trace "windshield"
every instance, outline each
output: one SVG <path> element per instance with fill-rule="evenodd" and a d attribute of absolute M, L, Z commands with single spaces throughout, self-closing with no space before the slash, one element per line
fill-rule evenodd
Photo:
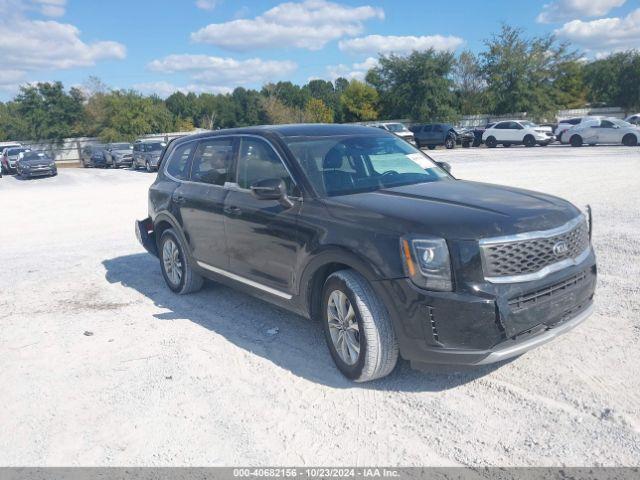
<path fill-rule="evenodd" d="M 432 162 L 429 158 L 402 139 L 387 135 L 363 135 L 358 136 L 306 137 L 295 137 L 285 138 L 286 143 L 300 164 L 314 188 L 322 196 L 337 196 L 413 184 L 439 181 L 449 177 L 446 172 Z"/>
<path fill-rule="evenodd" d="M 112 144 L 111 146 L 112 150 L 128 150 L 133 148 L 134 147 L 130 144 L 126 143 L 118 143 L 116 144 Z"/>
<path fill-rule="evenodd" d="M 29 161 L 32 160 L 36 160 L 45 159 L 45 155 L 43 153 L 33 152 L 28 152 L 24 154 L 23 160 Z"/>
<path fill-rule="evenodd" d="M 389 124 L 386 124 L 388 130 L 392 132 L 399 132 L 408 131 L 408 130 L 405 125 L 404 125 L 400 123 L 393 123 Z"/>
<path fill-rule="evenodd" d="M 532 122 L 528 121 L 520 121 L 520 124 L 526 127 L 535 128 L 533 127 L 538 127 L 538 125 Z"/>
<path fill-rule="evenodd" d="M 29 151 L 28 149 L 24 149 L 20 148 L 18 149 L 11 149 L 7 150 L 7 155 L 10 156 L 15 156 L 20 154 L 21 153 Z"/>
<path fill-rule="evenodd" d="M 634 126 L 628 122 L 618 119 L 610 119 L 611 122 L 618 126 L 627 128 L 631 127 L 632 129 Z"/>

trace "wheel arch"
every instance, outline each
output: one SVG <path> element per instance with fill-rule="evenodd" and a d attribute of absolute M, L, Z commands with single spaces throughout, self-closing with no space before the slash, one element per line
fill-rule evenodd
<path fill-rule="evenodd" d="M 368 261 L 356 253 L 346 248 L 337 246 L 329 246 L 318 252 L 306 266 L 302 273 L 299 292 L 301 306 L 309 318 L 315 319 L 321 310 L 322 288 L 327 278 L 332 274 L 341 270 L 351 269 L 359 273 L 368 281 L 373 284 L 376 279 L 382 278 L 381 273 Z"/>

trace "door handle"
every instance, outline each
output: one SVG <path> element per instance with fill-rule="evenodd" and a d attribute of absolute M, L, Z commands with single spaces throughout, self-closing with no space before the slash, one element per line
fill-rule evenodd
<path fill-rule="evenodd" d="M 240 208 L 236 206 L 225 206 L 223 210 L 225 214 L 236 216 L 239 216 L 242 212 Z"/>

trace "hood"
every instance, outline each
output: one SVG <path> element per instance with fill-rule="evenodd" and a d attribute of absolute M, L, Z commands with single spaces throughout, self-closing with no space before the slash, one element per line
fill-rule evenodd
<path fill-rule="evenodd" d="M 399 187 L 377 191 L 326 198 L 325 202 L 331 215 L 340 220 L 356 223 L 370 222 L 374 225 L 382 225 L 400 234 L 426 234 L 453 240 L 470 240 L 550 229 L 563 225 L 580 214 L 579 210 L 568 202 L 557 197 L 521 189 L 459 180 L 444 180 L 444 181 Z"/>
<path fill-rule="evenodd" d="M 54 161 L 54 160 L 48 157 L 39 157 L 41 158 L 33 159 L 24 159 L 20 160 L 20 164 L 24 165 L 35 166 L 48 166 L 55 162 Z"/>

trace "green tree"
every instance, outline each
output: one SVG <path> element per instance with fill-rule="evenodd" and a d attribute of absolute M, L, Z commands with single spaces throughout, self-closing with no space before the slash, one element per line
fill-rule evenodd
<path fill-rule="evenodd" d="M 591 103 L 597 105 L 619 106 L 628 111 L 640 108 L 640 51 L 634 50 L 625 52 L 614 53 L 605 58 L 594 61 L 584 67 L 584 77 L 588 90 L 588 98 Z"/>
<path fill-rule="evenodd" d="M 455 98 L 453 92 L 452 70 L 454 65 L 454 55 L 447 52 L 438 52 L 432 49 L 423 52 L 414 52 L 410 55 L 405 57 L 393 55 L 380 57 L 378 66 L 369 71 L 366 78 L 369 83 L 374 86 L 380 96 L 381 114 L 387 118 L 409 118 L 414 121 L 441 120 L 450 120 L 457 114 L 454 107 Z"/>
<path fill-rule="evenodd" d="M 535 116 L 541 116 L 556 109 L 556 80 L 561 76 L 563 67 L 577 60 L 580 56 L 570 49 L 567 43 L 558 44 L 552 35 L 530 38 L 526 38 L 521 29 L 503 25 L 500 33 L 485 41 L 486 50 L 480 54 L 483 72 L 488 86 L 487 90 L 492 113 L 503 114 L 518 112 L 528 112 Z"/>
<path fill-rule="evenodd" d="M 584 66 L 583 62 L 573 60 L 558 65 L 558 72 L 553 84 L 554 100 L 556 107 L 562 109 L 571 109 L 584 108 L 587 102 L 587 88 L 584 77 Z"/>
<path fill-rule="evenodd" d="M 485 112 L 487 107 L 486 96 L 486 83 L 479 60 L 471 51 L 462 51 L 458 57 L 453 68 L 453 77 L 457 99 L 458 110 L 461 115 L 468 115 L 479 114 Z"/>
<path fill-rule="evenodd" d="M 307 102 L 304 113 L 305 121 L 311 123 L 333 123 L 334 117 L 333 110 L 328 107 L 321 99 L 315 98 L 310 98 Z"/>
<path fill-rule="evenodd" d="M 357 80 L 352 80 L 342 93 L 341 98 L 341 103 L 345 121 L 350 122 L 377 120 L 378 116 L 377 106 L 379 99 L 378 92 L 371 86 Z"/>

